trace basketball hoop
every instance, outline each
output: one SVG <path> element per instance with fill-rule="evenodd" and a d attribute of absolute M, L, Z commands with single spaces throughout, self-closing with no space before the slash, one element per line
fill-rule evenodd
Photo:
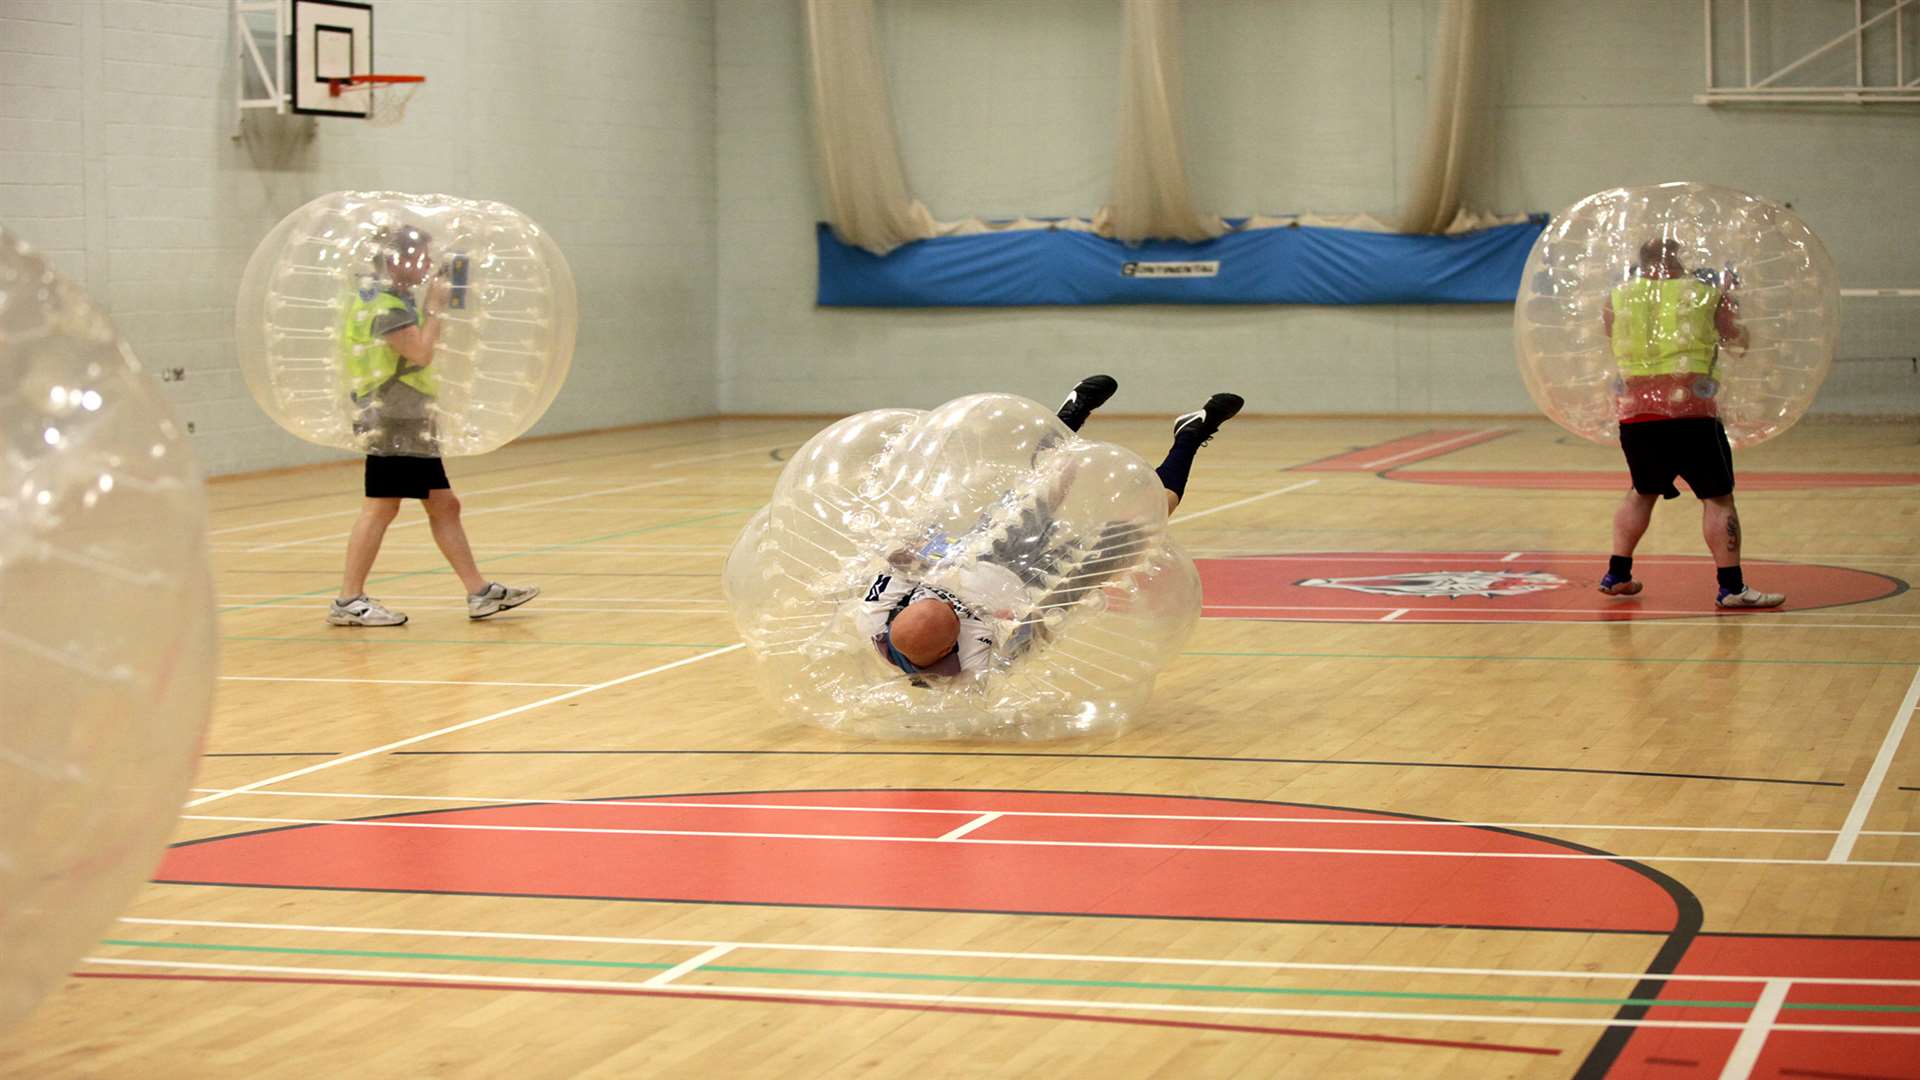
<path fill-rule="evenodd" d="M 390 126 L 398 123 L 403 117 L 408 104 L 426 80 L 422 75 L 369 74 L 328 80 L 330 96 L 336 98 L 365 94 L 366 120 L 374 126 Z"/>

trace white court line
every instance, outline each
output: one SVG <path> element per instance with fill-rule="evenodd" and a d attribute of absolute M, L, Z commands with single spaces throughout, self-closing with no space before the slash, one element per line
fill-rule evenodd
<path fill-rule="evenodd" d="M 1866 778 L 1863 782 L 1830 853 L 1827 862 L 1848 863 L 1855 844 L 1916 709 L 1920 704 L 1920 668 L 1918 668 L 1896 713 Z"/>
<path fill-rule="evenodd" d="M 1519 551 L 1515 551 L 1509 553 L 1500 560 L 1502 562 L 1511 562 L 1521 558 L 1524 552 Z"/>
<path fill-rule="evenodd" d="M 991 812 L 982 814 L 942 835 L 939 839 L 949 841 L 958 839 L 1000 818 L 1002 814 L 998 812 Z"/>
<path fill-rule="evenodd" d="M 603 682 L 582 687 L 563 693 L 355 753 L 337 757 L 309 766 L 190 800 L 184 806 L 192 807 L 249 792 L 286 780 L 334 767 L 480 725 L 672 670 L 741 649 L 745 644 L 737 643 Z"/>
<path fill-rule="evenodd" d="M 723 956 L 732 951 L 732 946 L 716 945 L 691 958 L 644 981 L 641 985 L 651 988 L 665 988 L 679 978 Z"/>
<path fill-rule="evenodd" d="M 491 831 L 515 833 L 702 837 L 771 840 L 917 844 L 946 843 L 966 845 L 1275 854 L 1332 854 L 1389 857 L 1528 859 L 1552 861 L 1617 861 L 1829 866 L 1889 868 L 1920 868 L 1920 861 L 1863 861 L 1837 864 L 1827 860 L 1703 856 L 1465 851 L 1429 849 L 1388 849 L 1266 845 L 1192 844 L 1108 841 L 918 837 L 847 834 L 791 833 L 724 830 L 650 829 L 390 821 L 183 814 L 181 820 L 358 828 L 434 829 L 458 831 Z M 246 790 L 236 789 L 186 803 L 187 807 Z M 286 775 L 291 776 L 339 763 L 328 762 Z"/>
<path fill-rule="evenodd" d="M 361 510 L 357 507 L 351 509 L 332 511 L 264 522 L 226 527 L 209 530 L 207 536 L 215 536 L 333 517 L 357 515 Z M 462 497 L 483 495 L 569 481 L 572 477 L 556 477 L 497 487 L 465 490 L 461 492 Z M 333 494 L 319 494 L 312 498 L 332 498 Z M 213 513 L 231 512 L 214 509 Z"/>
<path fill-rule="evenodd" d="M 366 935 L 701 948 L 720 946 L 738 949 L 976 959 L 998 959 L 1139 965 L 1218 967 L 1264 970 L 1332 971 L 1382 974 L 1641 981 L 1650 978 L 1647 972 L 1452 967 L 1251 960 L 1111 954 L 1088 954 L 946 949 L 763 941 L 739 941 L 435 929 L 270 923 L 164 918 L 122 917 L 119 922 L 142 925 Z M 1835 976 L 1792 979 L 1801 984 L 1920 987 L 1920 979 L 1893 979 Z M 1672 974 L 1657 975 L 1662 982 L 1691 982 L 1759 984 L 1776 977 L 1764 975 Z"/>
<path fill-rule="evenodd" d="M 727 609 L 718 607 L 689 609 L 641 607 L 574 607 L 543 604 L 536 609 L 544 613 L 585 613 L 639 615 L 672 614 L 728 614 Z M 273 609 L 311 611 L 315 605 L 310 601 L 306 603 L 269 603 L 220 605 L 222 613 L 238 610 L 258 610 Z M 468 606 L 460 602 L 446 604 L 409 602 L 408 607 L 413 610 L 466 611 Z"/>
<path fill-rule="evenodd" d="M 946 993 L 938 994 L 717 985 L 646 987 L 641 982 L 474 975 L 433 972 L 86 957 L 83 963 L 148 968 L 395 980 L 626 990 L 648 989 L 661 994 L 688 993 L 844 1000 L 900 1001 L 963 1006 L 1001 1006 L 1285 1017 L 1328 1017 L 1350 1019 L 1452 1023 L 1598 1027 L 1636 1027 L 1707 1030 L 1744 1030 L 1745 1021 L 1704 1021 L 1561 1017 L 1502 1014 L 1451 1014 L 1414 1012 L 1302 1009 L 1086 999 L 1030 998 Z M 1843 1034 L 1920 1035 L 1920 1027 L 1822 1024 L 1776 1024 L 1772 1030 Z"/>
<path fill-rule="evenodd" d="M 1600 823 L 1457 821 L 1404 818 L 1383 819 L 1270 816 L 1203 815 L 1102 812 L 1032 811 L 985 807 L 943 808 L 652 799 L 578 799 L 490 795 L 432 795 L 275 790 L 251 792 L 255 796 L 431 802 L 470 805 L 478 804 L 571 805 L 607 807 L 815 812 L 946 816 L 1151 821 L 1378 826 L 1446 828 L 1494 828 L 1536 830 L 1579 830 L 1832 836 L 1839 830 L 1802 828 L 1651 825 Z M 1920 831 L 1866 830 L 1861 835 L 1920 836 Z M 192 788 L 197 792 L 213 792 L 219 788 Z"/>
<path fill-rule="evenodd" d="M 565 598 L 571 601 L 593 603 L 699 603 L 724 604 L 724 600 L 718 597 L 624 597 L 576 596 L 569 594 Z M 236 592 L 218 594 L 217 599 L 224 600 L 228 599 L 283 598 L 287 594 L 268 592 Z M 433 601 L 445 599 L 445 593 L 425 594 L 391 594 L 383 592 L 385 599 L 400 601 Z"/>
<path fill-rule="evenodd" d="M 333 677 L 253 676 L 222 675 L 220 681 L 266 682 L 271 683 L 327 683 L 350 684 L 404 685 L 564 688 L 581 688 L 592 684 L 568 683 L 490 681 L 408 679 L 380 679 Z"/>
<path fill-rule="evenodd" d="M 1206 516 L 1305 488 L 1318 483 L 1319 478 L 1302 481 L 1285 487 L 1204 510 L 1182 515 L 1177 515 L 1169 522 L 1169 526 L 1192 521 Z"/>
<path fill-rule="evenodd" d="M 533 500 L 517 504 L 513 507 L 495 507 L 464 511 L 462 519 L 502 512 L 509 509 L 522 509 L 604 496 L 685 482 L 683 478 L 668 478 L 662 480 L 626 485 L 619 487 Z M 247 549 L 247 554 L 257 554 L 320 542 L 339 542 L 352 536 L 349 532 L 262 545 Z M 431 517 L 423 516 L 390 526 L 389 533 L 395 530 L 416 527 L 430 523 Z"/>
<path fill-rule="evenodd" d="M 1361 469 L 1374 469 L 1386 464 L 1406 458 L 1426 454 L 1486 435 L 1504 434 L 1510 429 L 1494 428 L 1476 431 L 1439 442 L 1430 444 L 1374 461 L 1363 463 L 1354 468 Z"/>
<path fill-rule="evenodd" d="M 1400 608 L 1394 610 L 1377 620 L 1382 622 L 1393 621 L 1408 613 L 1411 609 L 1405 608 Z"/>
<path fill-rule="evenodd" d="M 1775 1025 L 1791 984 L 1791 980 L 1778 979 L 1767 982 L 1741 1031 L 1740 1035 L 1720 1074 L 1720 1080 L 1748 1080 L 1769 1034 Z"/>
<path fill-rule="evenodd" d="M 767 454 L 786 447 L 801 445 L 794 442 L 785 442 L 776 445 L 722 452 L 654 463 L 651 467 L 656 469 L 741 456 L 752 454 Z M 784 461 L 775 464 L 785 465 Z"/>

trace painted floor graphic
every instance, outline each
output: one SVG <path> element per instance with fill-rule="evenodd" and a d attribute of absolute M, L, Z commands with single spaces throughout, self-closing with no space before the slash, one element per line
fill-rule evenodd
<path fill-rule="evenodd" d="M 1633 572 L 1646 588 L 1637 598 L 1615 598 L 1600 594 L 1595 585 L 1608 564 L 1605 554 L 1506 552 L 1330 552 L 1197 560 L 1203 583 L 1204 617 L 1298 621 L 1379 622 L 1604 622 L 1703 617 L 1748 618 L 1753 612 L 1723 611 L 1714 606 L 1716 587 L 1712 562 L 1707 557 L 1653 556 L 1636 559 Z M 1899 579 L 1844 567 L 1752 560 L 1744 565 L 1751 584 L 1789 595 L 1784 611 L 1802 611 L 1863 603 L 1900 594 L 1909 586 Z"/>
<path fill-rule="evenodd" d="M 1538 835 L 1356 809 L 1242 800 L 1079 792 L 855 789 L 704 794 L 472 807 L 296 825 L 194 841 L 171 848 L 157 878 L 164 883 L 725 903 L 1298 922 L 1603 934 L 1636 959 L 1622 971 L 1501 972 L 1395 967 L 1258 963 L 1223 974 L 1210 960 L 1114 957 L 1127 965 L 1180 964 L 1138 975 L 1110 968 L 1063 979 L 1055 966 L 1023 973 L 1012 954 L 933 950 L 920 968 L 868 958 L 773 959 L 791 946 L 736 941 L 709 960 L 576 958 L 511 954 L 501 941 L 467 946 L 440 938 L 431 951 L 134 938 L 104 943 L 143 956 L 218 953 L 221 963 L 159 961 L 169 975 L 90 968 L 87 977 L 377 985 L 501 992 L 594 993 L 962 1013 L 1412 1045 L 1501 1054 L 1558 1055 L 1513 1020 L 1601 1030 L 1572 1076 L 1702 1078 L 1757 1056 L 1757 1076 L 1873 1080 L 1920 1074 L 1920 1041 L 1920 940 L 1701 934 L 1700 904 L 1679 881 L 1628 858 Z M 582 976 L 474 977 L 474 962 L 510 963 Z M 404 959 L 410 972 L 283 966 Z M 1396 1014 L 1423 1026 L 1416 1032 L 1380 1027 Z M 1478 1033 L 1503 1025 L 1520 1036 L 1504 1043 Z M 1291 1018 L 1286 1028 L 1238 1021 L 1272 1016 Z M 1230 1024 L 1204 1020 L 1207 1012 L 1238 1014 Z"/>

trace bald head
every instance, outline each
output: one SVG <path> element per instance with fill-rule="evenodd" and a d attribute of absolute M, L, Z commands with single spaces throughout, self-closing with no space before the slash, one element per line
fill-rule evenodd
<path fill-rule="evenodd" d="M 889 632 L 892 647 L 919 669 L 931 666 L 956 647 L 959 631 L 959 619 L 951 606 L 938 598 L 927 598 L 907 605 L 891 622 Z"/>

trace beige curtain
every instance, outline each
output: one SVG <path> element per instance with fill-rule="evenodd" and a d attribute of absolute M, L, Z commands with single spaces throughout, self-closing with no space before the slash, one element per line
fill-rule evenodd
<path fill-rule="evenodd" d="M 1444 0 L 1431 53 L 1427 118 L 1418 158 L 1397 216 L 1398 232 L 1435 234 L 1447 231 L 1461 211 L 1461 181 L 1480 116 L 1478 93 L 1485 63 L 1483 26 L 1484 0 Z"/>
<path fill-rule="evenodd" d="M 902 244 L 934 235 L 938 227 L 929 210 L 910 194 L 901 161 L 876 23 L 874 0 L 805 0 L 815 140 L 830 224 L 841 241 L 883 256 Z"/>
<path fill-rule="evenodd" d="M 1100 233 L 1128 242 L 1159 238 L 1199 241 L 1220 235 L 1226 227 L 1217 215 L 1202 214 L 1193 209 L 1180 128 L 1183 99 L 1180 76 L 1180 0 L 1124 0 L 1122 106 L 1111 203 L 1095 220 Z"/>

